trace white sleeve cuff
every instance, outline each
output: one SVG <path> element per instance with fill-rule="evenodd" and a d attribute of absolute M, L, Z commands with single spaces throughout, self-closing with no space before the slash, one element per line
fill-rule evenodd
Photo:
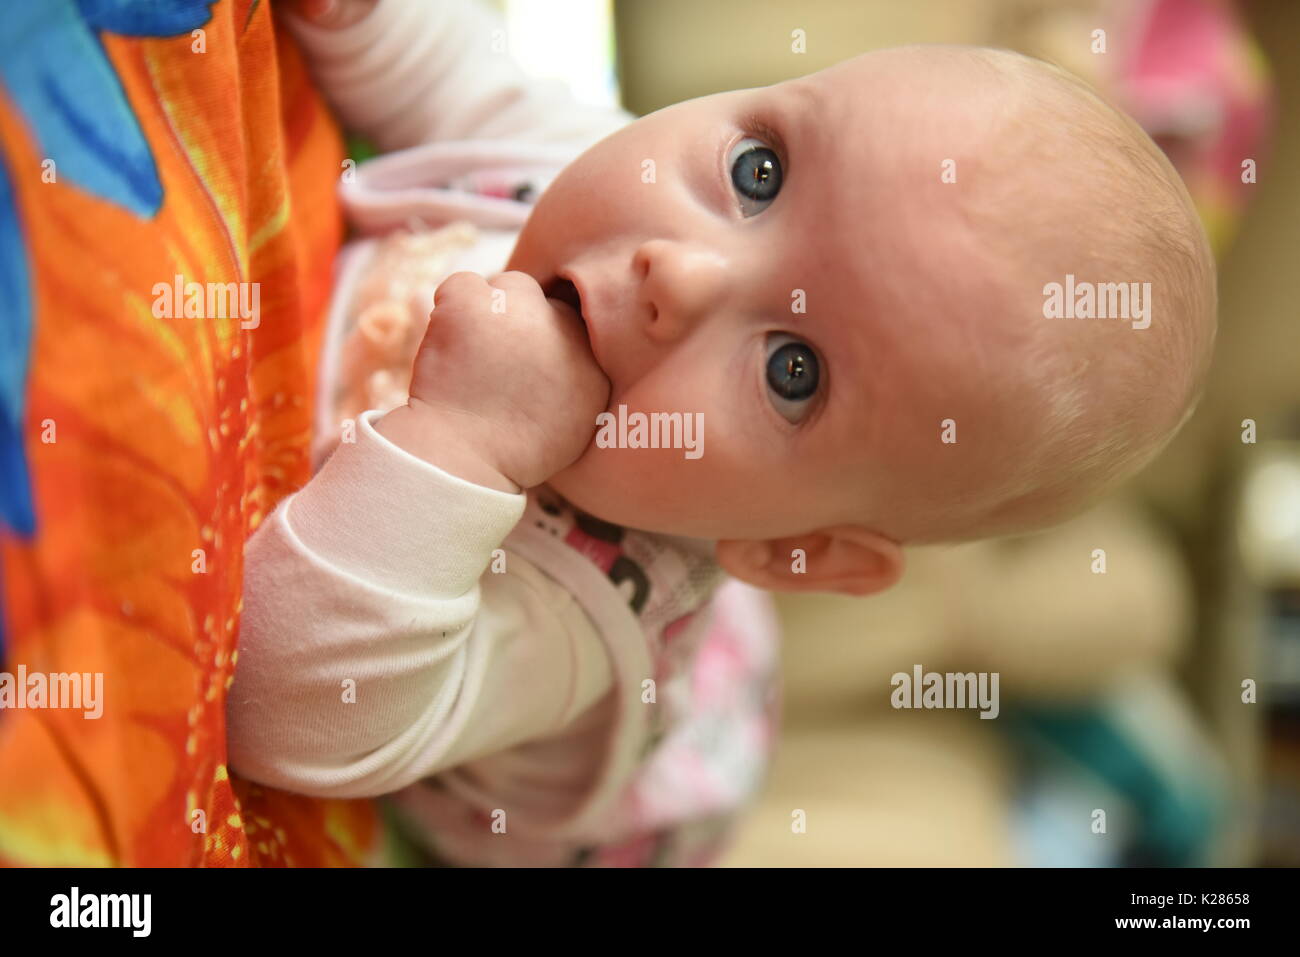
<path fill-rule="evenodd" d="M 447 599 L 470 591 L 492 558 L 492 553 L 524 514 L 525 496 L 479 486 L 451 474 L 403 450 L 375 431 L 371 422 L 381 414 L 372 410 L 358 418 L 355 443 L 342 442 L 311 483 L 303 487 L 286 505 L 285 523 L 308 549 L 344 571 L 399 592 Z"/>

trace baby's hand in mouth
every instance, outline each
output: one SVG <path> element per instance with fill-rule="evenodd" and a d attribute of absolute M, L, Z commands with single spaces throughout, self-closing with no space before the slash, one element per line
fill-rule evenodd
<path fill-rule="evenodd" d="M 404 449 L 467 480 L 511 491 L 541 484 L 581 456 L 595 432 L 597 415 L 607 407 L 610 385 L 593 358 L 583 321 L 571 305 L 559 299 L 548 299 L 535 279 L 522 272 L 510 271 L 488 280 L 472 271 L 452 274 L 437 288 L 431 320 L 413 365 L 409 404 L 387 415 L 376 428 Z"/>

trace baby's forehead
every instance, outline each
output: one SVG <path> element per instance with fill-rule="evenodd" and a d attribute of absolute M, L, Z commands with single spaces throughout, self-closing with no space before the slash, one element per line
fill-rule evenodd
<path fill-rule="evenodd" d="M 919 102 L 932 109 L 949 105 L 961 108 L 1005 90 L 1008 79 L 1017 71 L 1013 64 L 1028 58 L 970 47 L 920 46 L 874 51 L 851 58 L 790 82 L 807 84 L 825 91 L 828 97 L 855 111 L 875 111 L 908 116 Z M 1003 63 L 1003 57 L 1016 58 Z"/>
<path fill-rule="evenodd" d="M 830 187 L 841 191 L 866 178 L 873 186 L 894 188 L 913 179 L 918 185 L 946 178 L 944 186 L 961 182 L 961 163 L 986 163 L 1005 154 L 1005 138 L 1000 134 L 1006 118 L 1015 113 L 1015 103 L 995 69 L 954 56 L 910 55 L 885 51 L 866 55 L 773 88 L 778 99 L 797 102 L 799 115 L 796 125 L 803 154 L 817 164 Z"/>
<path fill-rule="evenodd" d="M 971 85 L 948 80 L 938 81 L 913 57 L 870 54 L 773 88 L 777 105 L 787 117 L 788 176 L 783 200 L 799 220 L 800 256 L 834 285 L 851 285 L 853 278 L 881 270 L 922 272 L 916 257 L 925 252 L 940 262 L 947 247 L 962 240 L 970 231 L 967 199 L 990 180 L 989 166 L 1006 168 L 999 190 L 1008 189 L 1014 166 L 997 156 L 1003 148 L 985 116 L 991 94 L 972 92 Z"/>
<path fill-rule="evenodd" d="M 850 315 L 949 312 L 976 296 L 985 304 L 1007 305 L 1008 287 L 1038 293 L 1043 284 L 1037 268 L 1058 244 L 1050 230 L 1026 250 L 1023 240 L 1026 216 L 1082 223 L 1104 213 L 1104 207 L 1086 202 L 1097 171 L 1080 168 L 1084 152 L 1056 140 L 1071 137 L 1051 115 L 1054 96 L 1082 96 L 1053 76 L 1051 68 L 1015 54 L 969 48 L 925 47 L 870 53 L 772 89 L 788 122 L 789 175 L 780 201 L 783 233 L 798 240 L 782 244 L 798 274 L 829 295 L 836 312 Z"/>
<path fill-rule="evenodd" d="M 932 235 L 945 224 L 988 229 L 1014 221 L 1016 212 L 1041 203 L 1046 196 L 1073 207 L 1076 194 L 1096 178 L 1091 174 L 1110 168 L 1109 180 L 1123 175 L 1122 164 L 1089 162 L 1091 155 L 1115 151 L 1115 143 L 1080 148 L 1080 127 L 1113 124 L 1098 117 L 1113 110 L 1047 65 L 1006 51 L 953 47 L 915 47 L 869 53 L 791 82 L 791 91 L 779 94 L 804 101 L 792 149 L 791 183 L 804 171 L 819 180 L 823 201 L 809 195 L 809 210 L 826 219 L 826 229 L 851 238 L 857 230 L 915 230 Z M 994 209 L 1002 215 L 978 217 L 973 211 Z"/>
<path fill-rule="evenodd" d="M 1003 145 L 1009 131 L 1032 124 L 1032 118 L 1050 119 L 1044 103 L 1062 103 L 1078 95 L 1049 65 L 1005 50 L 939 45 L 896 48 L 867 53 L 773 88 L 800 92 L 819 123 L 828 124 L 841 150 L 866 148 L 906 157 L 920 150 L 965 147 L 965 152 L 995 153 Z M 1050 136 L 1051 130 L 1045 127 L 1039 133 Z"/>

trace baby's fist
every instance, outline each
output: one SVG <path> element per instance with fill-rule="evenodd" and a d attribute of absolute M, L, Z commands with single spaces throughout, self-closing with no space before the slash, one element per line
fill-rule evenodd
<path fill-rule="evenodd" d="M 606 407 L 610 385 L 593 358 L 582 320 L 566 303 L 546 299 L 536 280 L 522 272 L 504 272 L 489 281 L 472 272 L 458 272 L 445 279 L 435 292 L 435 306 L 414 363 L 410 388 L 411 425 L 388 437 L 429 461 L 472 481 L 484 481 L 484 467 L 522 488 L 538 485 L 578 459 L 594 434 L 596 415 Z"/>

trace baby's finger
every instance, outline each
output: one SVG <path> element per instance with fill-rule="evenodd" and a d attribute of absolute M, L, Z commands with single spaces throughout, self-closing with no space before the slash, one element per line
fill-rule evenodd
<path fill-rule="evenodd" d="M 523 302 L 529 302 L 539 305 L 544 301 L 545 297 L 538 282 L 530 275 L 522 271 L 513 270 L 500 273 L 488 280 L 490 285 L 504 294 L 507 300 L 514 299 Z"/>
<path fill-rule="evenodd" d="M 490 291 L 486 280 L 478 274 L 471 271 L 459 271 L 445 278 L 436 289 L 434 295 L 434 310 L 450 298 L 468 302 L 481 298 L 486 299 Z"/>

